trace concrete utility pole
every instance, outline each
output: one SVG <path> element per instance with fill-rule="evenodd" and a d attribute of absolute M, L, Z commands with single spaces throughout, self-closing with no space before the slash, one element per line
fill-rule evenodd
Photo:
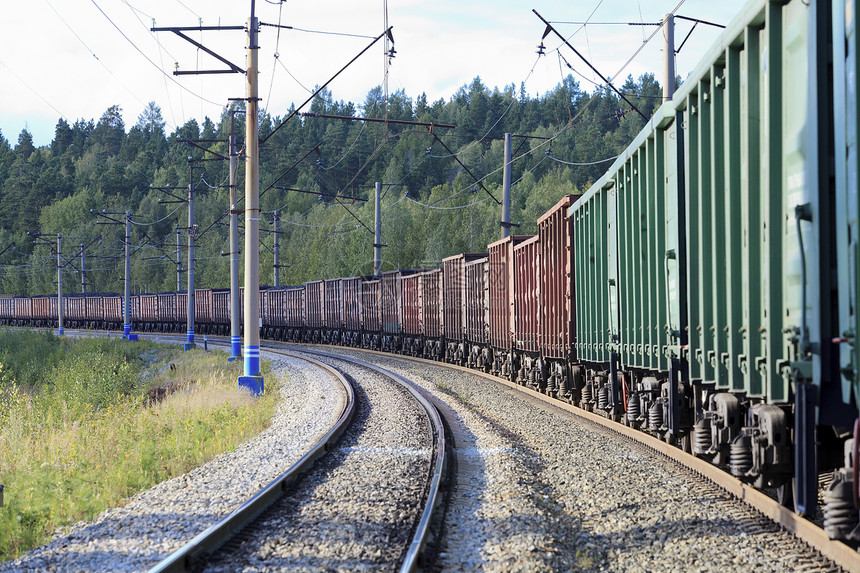
<path fill-rule="evenodd" d="M 177 275 L 177 292 L 181 292 L 181 274 L 182 270 L 181 265 L 181 231 L 177 224 L 176 234 L 176 238 L 177 242 L 176 247 L 177 269 L 176 271 Z"/>
<path fill-rule="evenodd" d="M 275 288 L 280 287 L 280 266 L 279 233 L 278 228 L 280 219 L 278 209 L 274 213 L 273 221 L 274 239 L 273 255 L 274 255 L 273 275 Z"/>
<path fill-rule="evenodd" d="M 194 255 L 194 214 L 193 191 L 193 168 L 192 171 L 192 180 L 189 184 L 188 189 L 188 267 L 187 290 L 187 339 L 184 345 L 184 350 L 189 350 L 195 347 L 194 338 L 194 324 L 195 320 L 194 313 L 195 309 L 194 290 L 194 268 L 195 264 Z"/>
<path fill-rule="evenodd" d="M 84 244 L 80 244 L 80 248 L 81 250 L 80 254 L 81 270 L 81 290 L 82 294 L 86 294 L 86 280 L 85 261 L 84 248 L 85 248 Z"/>
<path fill-rule="evenodd" d="M 246 151 L 245 188 L 245 265 L 244 318 L 244 376 L 239 377 L 238 384 L 248 388 L 257 396 L 264 391 L 264 383 L 260 368 L 260 332 L 259 309 L 259 228 L 260 212 L 259 199 L 259 157 L 258 116 L 258 33 L 259 23 L 255 15 L 255 1 L 251 1 L 251 15 L 248 22 L 248 41 L 246 75 L 246 128 L 245 147 Z"/>
<path fill-rule="evenodd" d="M 233 361 L 241 356 L 241 332 L 239 307 L 240 303 L 239 274 L 239 247 L 237 193 L 237 164 L 238 156 L 235 136 L 231 135 L 229 139 L 229 147 L 230 153 L 229 165 L 230 215 L 230 225 L 229 229 L 230 249 L 231 338 L 231 356 L 228 360 Z"/>
<path fill-rule="evenodd" d="M 511 133 L 504 133 L 504 159 L 503 182 L 503 206 L 501 226 L 501 238 L 504 239 L 510 235 L 510 219 L 511 197 L 511 166 L 512 144 L 512 137 Z"/>
<path fill-rule="evenodd" d="M 665 14 L 662 29 L 664 42 L 663 45 L 663 75 L 664 79 L 663 92 L 663 102 L 670 101 L 673 97 L 675 86 L 675 79 L 674 58 L 675 54 L 674 39 L 674 16 L 671 14 Z"/>
<path fill-rule="evenodd" d="M 130 303 L 131 290 L 130 283 L 130 241 L 131 211 L 125 211 L 125 236 L 124 240 L 125 252 L 125 265 L 124 288 L 123 311 L 123 338 L 127 340 L 137 340 L 137 336 L 131 334 Z"/>
<path fill-rule="evenodd" d="M 382 231 L 381 210 L 381 182 L 376 182 L 375 187 L 375 222 L 374 245 L 374 276 L 381 276 L 382 254 L 382 250 L 381 235 Z"/>
<path fill-rule="evenodd" d="M 62 275 L 62 236 L 59 232 L 57 235 L 57 265 L 58 287 L 57 309 L 58 315 L 58 335 L 62 336 L 64 331 L 63 324 L 63 298 Z"/>

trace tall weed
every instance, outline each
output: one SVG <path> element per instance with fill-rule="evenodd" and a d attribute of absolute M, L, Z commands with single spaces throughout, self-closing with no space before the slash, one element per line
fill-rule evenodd
<path fill-rule="evenodd" d="M 226 364 L 225 354 L 197 351 L 182 353 L 173 348 L 93 339 L 79 341 L 44 337 L 38 343 L 59 348 L 44 347 L 45 355 L 62 357 L 39 366 L 45 377 L 34 383 L 32 374 L 0 364 L 0 483 L 5 485 L 5 507 L 0 508 L 0 562 L 45 542 L 56 528 L 93 517 L 105 509 L 122 504 L 138 492 L 172 476 L 182 474 L 237 445 L 266 427 L 275 407 L 276 390 L 256 400 L 235 384 L 241 367 Z M 147 356 L 151 364 L 147 370 L 141 356 Z M 15 352 L 28 352 L 19 343 Z M 0 333 L 2 345 L 9 333 Z"/>

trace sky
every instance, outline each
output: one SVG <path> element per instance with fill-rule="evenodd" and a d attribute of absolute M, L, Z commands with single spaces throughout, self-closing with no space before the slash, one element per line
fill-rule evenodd
<path fill-rule="evenodd" d="M 587 0 L 576 2 L 557 0 L 295 0 L 256 0 L 256 15 L 261 23 L 259 61 L 259 95 L 263 107 L 273 116 L 284 116 L 291 105 L 304 103 L 314 88 L 325 83 L 384 30 L 385 12 L 394 37 L 395 57 L 389 61 L 388 92 L 403 90 L 413 101 L 424 92 L 430 102 L 449 98 L 478 76 L 489 89 L 523 85 L 532 97 L 553 89 L 570 71 L 563 60 L 571 65 L 582 88 L 590 93 L 601 80 L 553 33 L 545 38 L 545 56 L 535 53 L 545 28 L 532 9 L 551 22 L 594 67 L 620 85 L 627 76 L 653 72 L 662 84 L 662 37 L 655 26 L 630 26 L 629 22 L 655 23 L 669 13 L 727 25 L 746 4 L 745 0 Z M 207 116 L 216 121 L 229 98 L 245 97 L 244 74 L 173 75 L 173 71 L 224 69 L 225 65 L 170 31 L 150 32 L 152 26 L 246 26 L 253 0 L 0 0 L 5 25 L 0 38 L 0 132 L 14 147 L 23 128 L 31 132 L 37 147 L 50 144 L 58 119 L 97 121 L 112 104 L 121 106 L 126 130 L 134 126 L 147 103 L 153 100 L 161 109 L 168 134 L 194 117 L 199 123 Z M 371 88 L 384 85 L 384 42 L 379 40 L 328 86 L 335 99 L 362 104 Z M 244 30 L 195 31 L 185 34 L 244 70 L 247 38 Z M 717 27 L 699 24 L 676 56 L 676 71 L 682 78 L 691 72 L 721 31 Z M 676 51 L 692 27 L 692 22 L 677 19 L 675 25 Z"/>

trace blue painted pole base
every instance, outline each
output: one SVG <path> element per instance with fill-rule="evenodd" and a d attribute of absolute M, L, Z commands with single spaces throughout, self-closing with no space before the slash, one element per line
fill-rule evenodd
<path fill-rule="evenodd" d="M 130 341 L 138 341 L 138 335 L 134 334 L 123 335 L 123 339 Z"/>
<path fill-rule="evenodd" d="M 262 376 L 240 376 L 238 379 L 238 386 L 241 387 L 248 388 L 254 396 L 259 396 L 263 394 L 264 390 L 264 380 Z"/>
<path fill-rule="evenodd" d="M 228 362 L 232 362 L 237 360 L 237 359 L 241 358 L 241 336 L 231 336 L 231 351 L 232 357 L 228 358 Z"/>
<path fill-rule="evenodd" d="M 190 342 L 192 343 L 184 343 L 183 346 L 183 351 L 187 351 L 198 348 L 197 347 L 196 343 Z"/>

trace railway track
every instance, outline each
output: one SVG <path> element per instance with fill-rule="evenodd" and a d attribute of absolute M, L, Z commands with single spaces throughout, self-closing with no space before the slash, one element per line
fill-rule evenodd
<path fill-rule="evenodd" d="M 842 543 L 829 541 L 818 526 L 799 518 L 769 498 L 714 467 L 659 440 L 522 387 L 467 369 L 441 363 L 341 347 L 338 359 L 324 353 L 316 355 L 319 360 L 340 360 L 343 354 L 361 356 L 422 382 L 424 391 L 445 414 L 452 427 L 453 449 L 450 465 L 455 467 L 448 509 L 438 539 L 433 542 L 439 556 L 429 570 L 497 565 L 501 568 L 625 570 L 630 564 L 649 570 L 665 569 L 666 562 L 656 561 L 680 550 L 676 563 L 692 560 L 694 567 L 731 566 L 738 570 L 750 569 L 775 570 L 800 567 L 811 571 L 858 570 L 858 553 Z M 621 438 L 618 449 L 628 468 L 609 472 L 633 472 L 623 478 L 624 495 L 604 495 L 602 479 L 616 489 L 615 476 L 594 475 L 595 469 L 606 463 L 604 439 L 590 430 L 563 435 L 572 430 L 560 415 L 588 420 L 587 425 Z M 277 558 L 279 540 L 261 541 L 262 535 L 246 532 L 228 546 L 229 554 L 251 556 L 261 565 Z M 649 526 L 629 526 L 642 518 L 642 505 L 662 506 L 664 497 L 693 491 L 693 513 L 704 507 L 702 516 L 691 517 L 691 509 L 664 509 L 645 513 Z M 687 553 L 675 545 L 694 544 L 711 538 L 739 546 L 719 550 L 713 555 L 698 548 Z M 639 488 L 652 482 L 670 482 L 676 489 L 673 493 L 640 495 Z M 664 467 L 653 475 L 641 475 L 653 471 L 652 465 L 639 466 L 656 452 Z M 475 420 L 463 424 L 470 416 L 489 428 L 494 435 L 489 441 L 474 428 Z M 287 519 L 275 517 L 263 529 L 288 529 Z M 239 566 L 235 562 L 212 563 L 211 570 L 230 570 Z M 749 553 L 758 551 L 770 559 L 748 565 Z M 529 423 L 542 430 L 555 427 L 547 438 L 528 428 Z M 373 567 L 394 568 L 395 558 L 383 566 L 372 560 Z M 678 534 L 665 531 L 673 527 L 683 530 Z M 592 454 L 602 459 L 594 462 L 589 461 Z M 329 554 L 320 564 L 332 562 Z M 569 461 L 581 456 L 574 467 Z M 466 380 L 453 384 L 449 378 Z M 368 563 L 359 559 L 354 566 Z M 698 476 L 708 479 L 704 486 Z"/>
<path fill-rule="evenodd" d="M 339 422 L 351 410 L 348 384 L 304 360 L 299 360 L 282 355 L 271 358 L 274 370 L 291 379 L 291 383 L 279 386 L 281 401 L 269 427 L 257 436 L 186 474 L 165 481 L 103 513 L 90 522 L 77 523 L 56 534 L 53 541 L 14 560 L 0 564 L 0 571 L 78 570 L 84 571 L 145 570 L 151 567 L 240 506 L 255 492 L 274 479 L 310 451 L 319 451 L 320 445 L 331 438 Z"/>
<path fill-rule="evenodd" d="M 307 357 L 301 357 L 340 381 L 346 393 L 344 408 L 335 424 L 298 460 L 244 503 L 150 569 L 150 572 L 173 572 L 199 569 L 200 564 L 212 559 L 212 555 L 244 529 L 248 527 L 268 508 L 277 502 L 302 475 L 313 467 L 314 463 L 336 444 L 339 439 L 348 429 L 356 411 L 355 389 L 341 371 Z M 280 351 L 286 355 L 298 356 Z"/>
<path fill-rule="evenodd" d="M 445 430 L 437 410 L 403 377 L 358 360 L 315 352 L 302 354 L 308 360 L 323 361 L 355 380 L 356 411 L 351 425 L 337 444 L 327 443 L 328 454 L 311 469 L 307 464 L 297 464 L 249 502 L 150 571 L 154 572 L 194 570 L 231 571 L 262 565 L 273 569 L 320 568 L 392 570 L 410 571 L 415 568 L 430 529 L 430 522 L 439 494 L 445 463 Z M 272 501 L 272 492 L 277 492 L 281 501 Z"/>
<path fill-rule="evenodd" d="M 425 364 L 434 368 L 447 369 L 490 380 L 505 392 L 514 392 L 528 400 L 535 401 L 575 417 L 614 435 L 644 451 L 656 453 L 674 465 L 704 481 L 704 485 L 695 485 L 698 498 L 716 501 L 726 513 L 728 522 L 734 522 L 733 527 L 744 537 L 761 535 L 774 536 L 773 547 L 779 548 L 785 556 L 794 556 L 795 563 L 813 570 L 825 571 L 837 568 L 847 571 L 860 571 L 860 554 L 853 548 L 839 541 L 830 540 L 819 525 L 797 515 L 763 493 L 743 483 L 719 468 L 651 436 L 531 390 L 474 370 L 442 363 L 363 350 L 348 349 L 344 351 L 366 356 L 371 355 L 391 367 L 396 360 L 407 360 L 411 364 Z M 819 558 L 815 558 L 808 548 L 819 554 Z"/>

